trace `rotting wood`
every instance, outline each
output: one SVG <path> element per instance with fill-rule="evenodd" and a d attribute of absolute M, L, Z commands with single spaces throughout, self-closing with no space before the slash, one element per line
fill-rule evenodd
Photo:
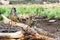
<path fill-rule="evenodd" d="M 23 32 L 21 31 L 17 31 L 19 32 L 11 33 L 0 33 L 0 39 L 3 40 L 14 40 L 18 39 L 23 40 L 24 38 Z"/>
<path fill-rule="evenodd" d="M 3 15 L 1 13 L 1 15 L 3 18 L 3 23 L 12 25 L 13 26 L 17 26 L 21 27 L 25 30 L 29 28 L 30 26 L 27 25 L 22 23 L 18 23 L 13 21 L 9 19 Z"/>
<path fill-rule="evenodd" d="M 55 38 L 56 36 L 52 34 L 47 32 L 48 31 L 45 31 L 42 29 L 35 27 L 34 28 L 39 34 L 47 36 L 53 38 L 51 37 Z"/>
<path fill-rule="evenodd" d="M 0 38 L 20 38 L 24 36 L 22 32 L 20 30 L 19 32 L 13 33 L 0 33 Z"/>
<path fill-rule="evenodd" d="M 29 25 L 30 27 L 33 22 L 32 17 L 33 19 L 35 15 L 33 14 L 28 14 L 26 15 L 18 15 L 19 21 L 28 25 Z"/>
<path fill-rule="evenodd" d="M 37 30 L 25 24 L 22 23 L 18 23 L 11 20 L 5 17 L 4 15 L 1 15 L 3 18 L 5 20 L 3 21 L 5 24 L 9 24 L 13 26 L 19 26 L 19 27 L 22 27 L 24 31 L 25 30 L 25 32 L 27 32 L 27 35 L 28 33 L 30 34 L 32 38 L 35 37 L 35 38 L 38 38 L 41 39 L 41 38 L 45 40 L 54 40 L 54 38 L 53 37 L 51 38 L 51 37 L 49 37 L 48 35 L 43 34 L 45 31 L 43 31 L 43 33 L 42 33 L 43 35 L 40 34 L 36 31 Z M 40 33 L 41 31 L 39 31 Z M 47 33 L 46 33 L 47 34 Z M 20 35 L 19 36 L 20 36 Z M 53 35 L 52 35 L 53 36 Z"/>
<path fill-rule="evenodd" d="M 1 40 L 17 40 L 15 39 L 11 39 L 4 38 L 0 39 Z"/>
<path fill-rule="evenodd" d="M 50 40 L 51 38 L 51 40 L 55 38 L 52 37 L 47 36 L 50 35 L 48 33 L 44 34 L 45 31 L 43 31 L 43 33 L 40 31 L 38 31 L 42 33 L 40 34 L 33 28 L 29 28 L 31 29 L 27 32 L 31 34 L 31 37 L 39 39 L 41 39 L 41 38 L 46 40 L 46 39 Z M 51 36 L 53 36 L 52 34 Z M 43 34 L 43 35 L 42 36 L 42 34 Z M 47 34 L 47 35 L 46 36 L 46 34 Z"/>

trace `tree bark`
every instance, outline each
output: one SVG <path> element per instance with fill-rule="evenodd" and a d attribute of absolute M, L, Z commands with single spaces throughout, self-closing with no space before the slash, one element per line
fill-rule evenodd
<path fill-rule="evenodd" d="M 13 26 L 18 26 L 24 29 L 25 30 L 26 30 L 31 27 L 27 25 L 22 23 L 18 23 L 11 20 L 6 17 L 2 14 L 1 15 L 3 18 L 3 23 L 12 25 Z"/>
<path fill-rule="evenodd" d="M 13 26 L 18 26 L 22 28 L 23 28 L 23 29 L 25 32 L 26 33 L 30 35 L 31 35 L 31 37 L 37 38 L 41 39 L 41 38 L 45 40 L 53 40 L 55 38 L 51 37 L 50 37 L 47 35 L 45 35 L 49 33 L 45 33 L 47 32 L 41 30 L 37 28 L 34 28 L 22 23 L 18 23 L 11 20 L 7 18 L 3 15 L 0 15 L 3 17 L 4 21 L 3 21 L 5 24 L 9 24 Z M 8 35 L 13 38 L 16 37 L 16 38 L 21 36 L 17 33 L 4 33 L 6 34 L 2 33 L 4 34 L 0 33 L 0 36 L 4 35 L 2 36 L 7 35 Z M 52 34 L 51 36 L 53 36 Z M 21 35 L 21 32 L 20 33 Z M 43 35 L 42 36 L 42 34 L 43 34 Z M 17 37 L 17 35 L 18 35 L 18 36 Z"/>
<path fill-rule="evenodd" d="M 13 38 L 20 38 L 24 36 L 22 32 L 20 30 L 19 32 L 13 33 L 0 33 L 0 38 L 8 38 L 6 39 Z"/>

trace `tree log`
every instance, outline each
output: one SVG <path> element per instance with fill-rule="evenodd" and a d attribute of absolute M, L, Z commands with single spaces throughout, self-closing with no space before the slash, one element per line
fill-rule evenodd
<path fill-rule="evenodd" d="M 19 32 L 13 33 L 0 33 L 0 38 L 20 38 L 24 36 L 22 32 L 20 30 Z"/>
<path fill-rule="evenodd" d="M 42 29 L 35 27 L 34 28 L 37 32 L 38 33 L 42 35 L 49 36 L 47 37 L 55 38 L 57 36 L 55 35 L 50 33 L 46 31 L 45 31 Z"/>
<path fill-rule="evenodd" d="M 1 15 L 3 18 L 3 23 L 12 25 L 13 26 L 18 26 L 24 29 L 25 30 L 26 30 L 31 27 L 27 25 L 22 23 L 18 23 L 11 20 L 6 17 L 2 14 Z"/>
<path fill-rule="evenodd" d="M 40 34 L 33 27 L 32 28 L 30 28 L 30 30 L 27 32 L 30 33 L 30 35 L 32 38 L 37 38 L 37 39 L 44 39 L 44 40 L 53 40 L 54 38 L 53 37 L 49 37 L 48 35 L 47 36 L 45 34 L 44 35 Z M 41 32 L 41 31 L 38 31 Z M 43 32 L 44 32 L 44 31 Z M 47 33 L 46 33 L 47 34 Z"/>
<path fill-rule="evenodd" d="M 11 39 L 4 38 L 0 39 L 1 40 L 17 40 L 15 39 Z"/>
<path fill-rule="evenodd" d="M 35 28 L 34 28 L 22 23 L 18 23 L 11 20 L 5 17 L 5 16 L 1 14 L 2 18 L 3 16 L 4 21 L 2 21 L 6 24 L 9 24 L 13 26 L 18 26 L 22 28 L 24 29 L 22 30 L 26 30 L 24 31 L 28 33 L 26 34 L 32 35 L 32 38 L 34 36 L 36 38 L 42 38 L 45 40 L 53 40 L 55 38 L 48 37 L 48 34 L 47 36 L 45 35 L 48 33 L 44 34 L 45 32 L 46 31 L 41 32 L 43 31 L 38 30 Z M 15 34 L 13 34 L 10 35 L 9 33 L 8 36 L 9 34 L 13 39 L 13 36 L 11 36 Z M 42 33 L 43 35 L 39 34 Z M 17 34 L 15 32 L 16 36 Z M 2 35 L 1 33 L 0 35 Z M 7 35 L 6 33 L 5 35 Z M 20 36 L 19 34 L 18 36 Z M 44 39 L 44 38 L 45 38 L 46 39 Z"/>

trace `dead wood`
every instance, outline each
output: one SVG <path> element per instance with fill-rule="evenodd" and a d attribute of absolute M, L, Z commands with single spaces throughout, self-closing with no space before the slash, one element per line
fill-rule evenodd
<path fill-rule="evenodd" d="M 2 21 L 6 24 L 9 24 L 13 26 L 18 26 L 22 28 L 25 32 L 26 34 L 31 35 L 29 36 L 33 38 L 42 39 L 40 38 L 47 40 L 53 40 L 55 38 L 51 37 L 48 37 L 51 35 L 49 34 L 48 33 L 37 28 L 34 28 L 22 23 L 18 23 L 11 20 L 7 18 L 3 15 L 0 16 L 2 16 L 4 20 Z M 5 35 L 7 35 L 6 33 Z M 53 36 L 52 34 L 51 36 Z M 10 34 L 9 33 L 9 35 L 10 35 Z M 42 34 L 43 34 L 43 35 L 42 36 Z M 19 34 L 19 36 L 20 36 L 20 35 Z M 13 37 L 13 36 L 12 35 L 12 37 Z"/>
<path fill-rule="evenodd" d="M 20 31 L 19 31 L 15 33 L 0 33 L 0 38 L 20 38 L 24 36 L 22 32 Z"/>
<path fill-rule="evenodd" d="M 33 24 L 32 17 L 33 19 L 35 15 L 33 14 L 28 14 L 26 15 L 18 15 L 19 21 L 28 25 L 31 26 L 32 22 Z"/>
<path fill-rule="evenodd" d="M 49 35 L 48 33 L 44 34 L 45 33 L 45 31 L 42 31 L 43 30 L 39 31 L 39 33 L 33 27 L 32 28 L 30 28 L 30 30 L 27 32 L 30 33 L 30 35 L 33 38 L 41 39 L 41 38 L 46 40 L 52 40 L 52 39 L 55 39 L 53 37 L 48 36 Z M 40 32 L 42 33 L 40 34 Z M 47 36 L 46 34 L 48 34 Z M 53 36 L 52 34 L 51 36 Z M 43 34 L 43 35 L 42 35 Z"/>
<path fill-rule="evenodd" d="M 42 29 L 35 27 L 34 28 L 37 32 L 38 33 L 42 35 L 49 36 L 47 37 L 55 38 L 56 36 L 46 31 L 45 31 Z"/>
<path fill-rule="evenodd" d="M 22 23 L 18 23 L 13 21 L 9 19 L 3 15 L 1 13 L 1 15 L 3 18 L 3 23 L 12 25 L 13 26 L 17 26 L 21 27 L 25 30 L 29 28 L 30 26 L 27 25 Z"/>

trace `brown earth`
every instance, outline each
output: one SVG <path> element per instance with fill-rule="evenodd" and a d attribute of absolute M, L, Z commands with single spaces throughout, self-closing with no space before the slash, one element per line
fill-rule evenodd
<path fill-rule="evenodd" d="M 60 20 L 58 19 L 59 20 L 55 19 L 57 21 L 52 23 L 48 22 L 48 20 L 40 19 L 35 19 L 38 21 L 35 21 L 34 26 L 35 26 L 44 30 L 51 33 L 56 35 L 60 37 Z"/>

